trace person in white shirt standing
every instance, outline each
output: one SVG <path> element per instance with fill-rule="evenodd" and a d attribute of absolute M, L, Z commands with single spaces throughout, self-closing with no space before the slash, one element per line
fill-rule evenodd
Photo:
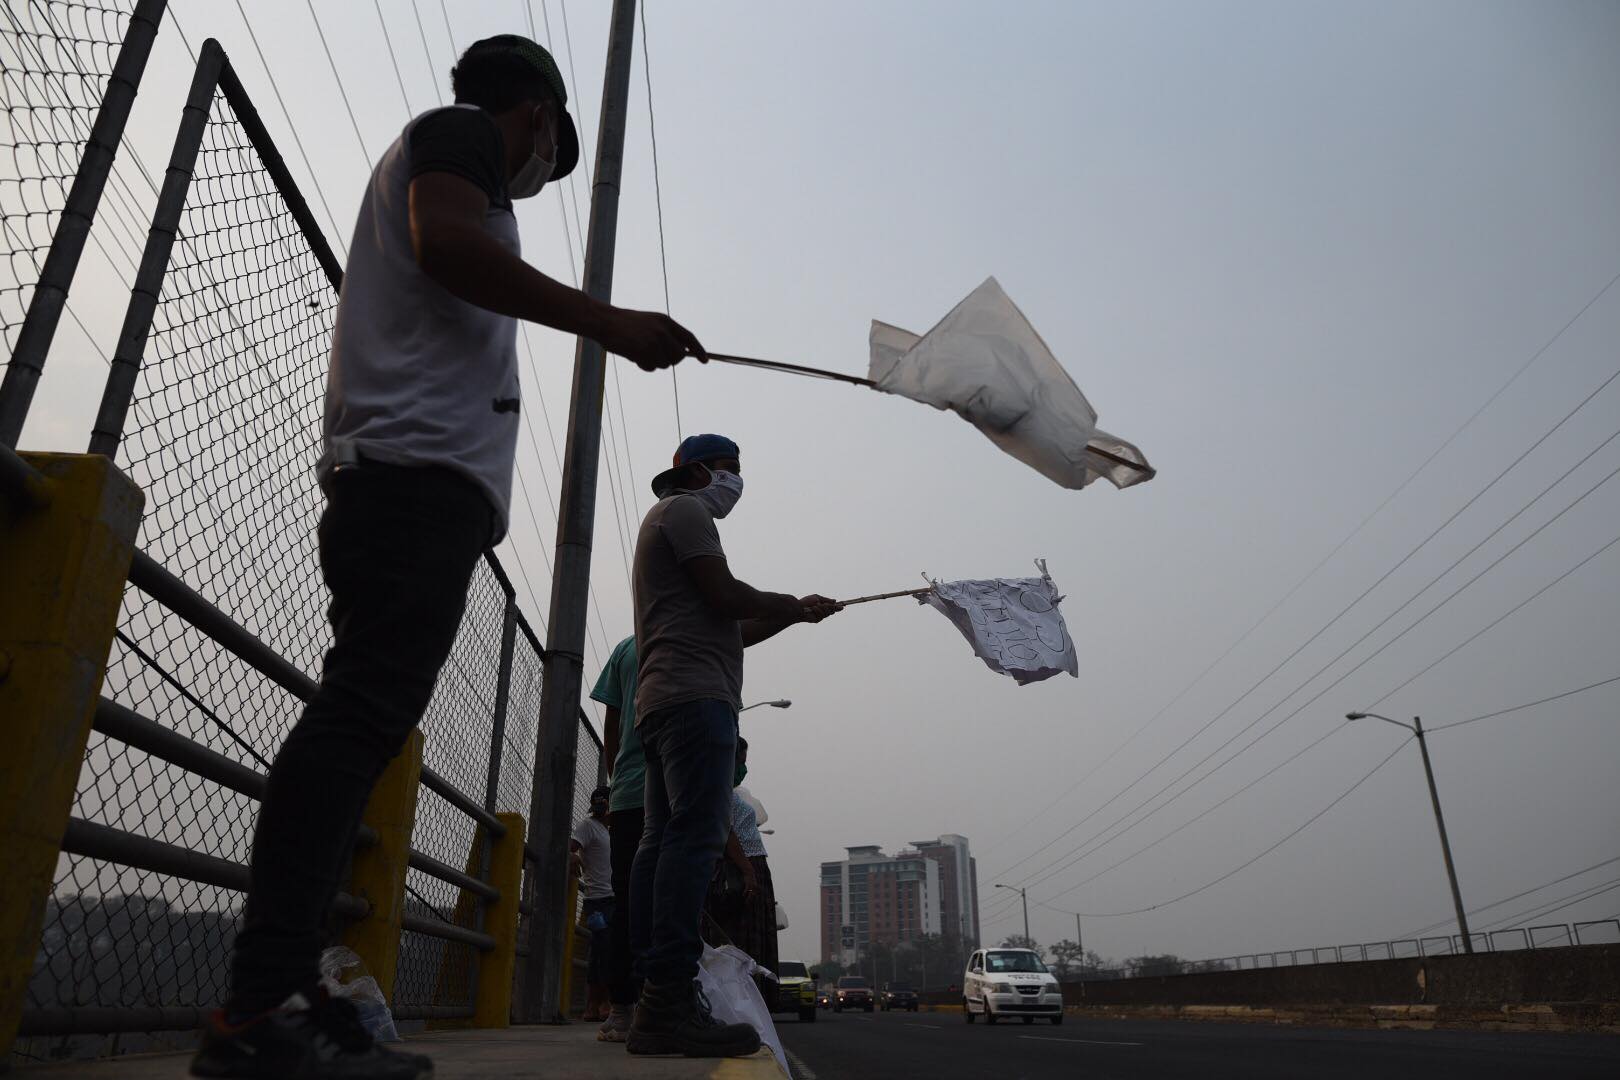
<path fill-rule="evenodd" d="M 191 1067 L 194 1076 L 272 1080 L 420 1080 L 433 1074 L 429 1058 L 377 1048 L 346 999 L 332 999 L 320 988 L 317 967 L 327 918 L 372 788 L 421 718 L 457 634 L 474 565 L 506 532 L 521 400 L 516 349 L 518 319 L 591 338 L 648 371 L 669 367 L 687 355 L 705 355 L 696 338 L 666 315 L 615 308 L 551 279 L 522 260 L 514 203 L 574 169 L 580 149 L 562 78 L 547 50 L 517 35 L 499 35 L 470 45 L 451 73 L 456 104 L 413 118 L 379 159 L 363 194 L 338 303 L 325 405 L 325 451 L 317 467 L 327 504 L 319 525 L 319 548 L 333 634 L 318 690 L 276 755 L 258 819 L 243 924 L 235 943 L 229 1001 L 207 1023 Z"/>
<path fill-rule="evenodd" d="M 614 915 L 615 897 L 611 877 L 611 838 L 606 822 L 609 808 L 610 788 L 604 784 L 592 791 L 589 814 L 578 822 L 571 835 L 569 846 L 572 870 L 580 877 L 579 893 L 582 901 L 579 921 L 591 936 L 587 975 L 587 998 L 582 1019 L 589 1021 L 606 1020 L 609 1011 L 610 925 Z"/>

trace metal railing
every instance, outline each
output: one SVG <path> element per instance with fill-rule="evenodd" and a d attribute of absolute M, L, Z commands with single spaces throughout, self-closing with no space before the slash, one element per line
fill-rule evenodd
<path fill-rule="evenodd" d="M 29 1059 L 104 1050 L 90 1035 L 187 1030 L 222 999 L 265 768 L 311 694 L 328 639 L 327 596 L 314 543 L 321 498 L 314 475 L 327 361 L 341 269 L 223 51 L 212 39 L 201 50 L 99 409 L 90 450 L 111 456 L 146 493 L 147 505 L 31 975 L 16 1052 Z M 498 813 L 529 810 L 544 650 L 516 604 L 512 583 L 491 551 L 475 569 L 461 627 L 422 724 L 423 752 L 392 1003 L 401 1021 L 471 1017 L 479 960 L 495 945 L 483 915 L 501 897 L 476 849 L 507 831 Z M 601 742 L 581 711 L 578 726 L 586 732 L 572 794 L 581 815 L 601 771 Z M 0 446 L 0 471 L 8 499 L 31 505 L 46 491 L 29 465 Z M 366 902 L 342 892 L 332 910 L 341 920 L 367 917 Z M 111 156 L 85 154 L 86 168 L 110 170 Z M 7 391 L 19 419 L 28 402 Z M 378 843 L 375 831 L 363 828 L 360 845 Z"/>
<path fill-rule="evenodd" d="M 1442 935 L 1251 953 L 1200 960 L 1157 958 L 1110 968 L 1073 969 L 1064 977 L 1073 981 L 1130 978 L 1382 960 L 1403 959 L 1465 954 L 1460 935 Z M 1600 920 L 1501 929 L 1472 934 L 1474 953 L 1500 952 L 1620 943 L 1620 917 Z"/>

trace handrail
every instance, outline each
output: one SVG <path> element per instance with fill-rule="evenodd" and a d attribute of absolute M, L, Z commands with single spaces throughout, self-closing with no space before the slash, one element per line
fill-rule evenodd
<path fill-rule="evenodd" d="M 94 858 L 238 891 L 247 891 L 250 871 L 247 866 L 113 827 L 70 816 L 61 845 L 62 852 Z M 332 911 L 352 919 L 365 918 L 371 907 L 365 900 L 340 892 L 333 901 Z"/>
<path fill-rule="evenodd" d="M 482 951 L 491 951 L 497 946 L 493 936 L 438 919 L 433 919 L 406 912 L 401 918 L 400 924 L 402 929 L 441 939 L 470 945 Z"/>
<path fill-rule="evenodd" d="M 12 448 L 0 441 L 0 492 L 21 510 L 38 510 L 48 506 L 51 500 L 51 488 L 46 478 L 29 463 L 18 456 Z"/>
<path fill-rule="evenodd" d="M 493 902 L 498 902 L 501 898 L 500 890 L 439 860 L 412 849 L 409 854 L 408 862 L 409 866 L 447 883 L 457 886 Z"/>
<path fill-rule="evenodd" d="M 218 608 L 145 552 L 137 549 L 132 560 L 129 578 L 130 582 L 294 696 L 307 703 L 318 690 L 318 683 Z M 421 771 L 421 783 L 480 823 L 495 837 L 504 836 L 505 827 L 498 818 L 433 771 L 425 767 Z"/>
<path fill-rule="evenodd" d="M 94 730 L 241 794 L 262 801 L 268 780 L 263 774 L 230 759 L 112 700 L 103 697 L 98 700 L 92 723 Z M 370 847 L 378 842 L 378 835 L 372 827 L 362 824 L 357 835 L 357 843 Z"/>
<path fill-rule="evenodd" d="M 442 797 L 489 830 L 491 835 L 498 838 L 505 835 L 506 827 L 496 816 L 456 788 L 447 779 L 423 765 L 420 775 L 422 785 Z"/>

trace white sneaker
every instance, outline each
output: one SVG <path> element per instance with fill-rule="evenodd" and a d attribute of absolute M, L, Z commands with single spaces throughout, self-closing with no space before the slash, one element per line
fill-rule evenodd
<path fill-rule="evenodd" d="M 602 1022 L 598 1029 L 597 1039 L 604 1042 L 619 1043 L 625 1042 L 631 1025 L 631 1012 L 628 1006 L 612 1005 L 607 1019 Z"/>

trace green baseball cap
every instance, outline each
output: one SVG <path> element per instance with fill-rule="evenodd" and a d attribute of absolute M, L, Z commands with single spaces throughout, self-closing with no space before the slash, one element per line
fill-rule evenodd
<path fill-rule="evenodd" d="M 555 61 L 549 51 L 531 39 L 516 34 L 500 34 L 474 42 L 465 52 L 464 57 L 488 53 L 500 53 L 514 56 L 526 62 L 540 75 L 542 80 L 555 97 L 560 107 L 561 127 L 559 135 L 558 159 L 551 179 L 561 179 L 573 171 L 579 160 L 579 141 L 576 127 L 567 109 L 568 98 L 565 84 Z"/>

